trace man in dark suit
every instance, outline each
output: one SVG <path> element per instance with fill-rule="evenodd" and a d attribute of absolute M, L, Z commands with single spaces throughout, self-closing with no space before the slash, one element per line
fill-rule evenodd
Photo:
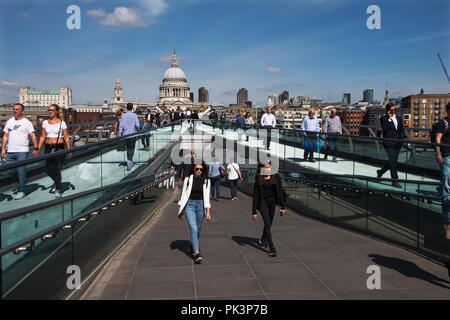
<path fill-rule="evenodd" d="M 405 137 L 405 132 L 402 121 L 401 117 L 396 115 L 396 108 L 394 104 L 390 103 L 386 105 L 386 114 L 380 117 L 380 122 L 383 134 L 383 138 L 388 139 L 394 139 L 403 140 Z M 377 171 L 377 178 L 381 178 L 384 173 L 390 170 L 392 179 L 398 180 L 397 167 L 398 158 L 403 142 L 399 141 L 389 141 L 383 140 L 383 145 L 387 154 L 388 162 L 383 168 Z M 400 188 L 402 187 L 397 181 L 393 181 L 392 184 L 395 187 Z"/>

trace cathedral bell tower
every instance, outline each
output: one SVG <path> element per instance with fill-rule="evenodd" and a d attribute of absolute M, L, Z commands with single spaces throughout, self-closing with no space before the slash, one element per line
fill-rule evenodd
<path fill-rule="evenodd" d="M 122 86 L 121 85 L 120 80 L 121 79 L 117 78 L 115 86 L 114 91 L 113 103 L 123 103 L 124 101 L 122 90 Z"/>

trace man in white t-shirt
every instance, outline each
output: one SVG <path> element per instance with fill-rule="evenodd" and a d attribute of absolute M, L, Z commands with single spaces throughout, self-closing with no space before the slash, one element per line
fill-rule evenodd
<path fill-rule="evenodd" d="M 271 108 L 267 108 L 267 113 L 263 114 L 262 118 L 261 119 L 261 126 L 266 129 L 267 133 L 267 142 L 266 149 L 270 151 L 271 135 L 271 129 L 275 128 L 276 126 L 276 117 L 272 113 Z"/>
<path fill-rule="evenodd" d="M 33 155 L 38 156 L 38 146 L 34 128 L 31 122 L 23 116 L 24 110 L 24 106 L 21 104 L 15 104 L 13 107 L 14 117 L 8 120 L 4 129 L 4 135 L 2 141 L 1 158 L 6 159 L 6 163 L 10 163 L 27 159 L 29 151 L 29 137 L 31 136 L 34 147 Z M 14 196 L 15 201 L 21 199 L 25 196 L 26 175 L 25 166 L 21 166 L 16 169 L 11 171 L 12 175 L 17 171 L 18 183 L 17 193 Z"/>
<path fill-rule="evenodd" d="M 239 165 L 233 161 L 230 161 L 230 163 L 227 167 L 227 172 L 231 193 L 231 200 L 237 200 L 237 184 L 240 178 L 242 181 L 242 176 L 239 167 Z"/>

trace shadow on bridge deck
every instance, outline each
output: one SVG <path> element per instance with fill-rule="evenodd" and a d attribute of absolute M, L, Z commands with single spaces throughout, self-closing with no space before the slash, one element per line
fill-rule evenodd
<path fill-rule="evenodd" d="M 258 299 L 450 299 L 450 282 L 445 268 L 403 249 L 299 215 L 289 211 L 285 217 L 275 216 L 272 230 L 278 254 L 274 259 L 257 246 L 257 240 L 261 235 L 263 223 L 261 218 L 256 222 L 251 219 L 251 199 L 240 192 L 238 202 L 222 198 L 217 202 L 212 201 L 212 220 L 203 224 L 200 246 L 204 260 L 201 265 L 193 265 L 189 253 L 189 235 L 186 220 L 181 221 L 176 217 L 178 192 L 167 205 L 121 249 L 115 254 L 84 294 L 83 299 L 227 299 L 251 300 Z M 381 270 L 381 290 L 369 290 L 366 285 L 369 275 L 366 271 L 369 265 L 378 265 Z M 229 196 L 229 190 L 222 187 L 222 195 Z"/>

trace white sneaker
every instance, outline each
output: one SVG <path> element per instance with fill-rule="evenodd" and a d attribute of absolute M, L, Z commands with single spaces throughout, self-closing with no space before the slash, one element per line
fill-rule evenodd
<path fill-rule="evenodd" d="M 55 198 L 61 198 L 62 196 L 61 192 L 59 190 L 55 190 L 55 193 L 54 194 Z"/>
<path fill-rule="evenodd" d="M 19 200 L 25 197 L 26 196 L 24 192 L 19 192 L 13 196 L 14 201 L 15 200 Z"/>

